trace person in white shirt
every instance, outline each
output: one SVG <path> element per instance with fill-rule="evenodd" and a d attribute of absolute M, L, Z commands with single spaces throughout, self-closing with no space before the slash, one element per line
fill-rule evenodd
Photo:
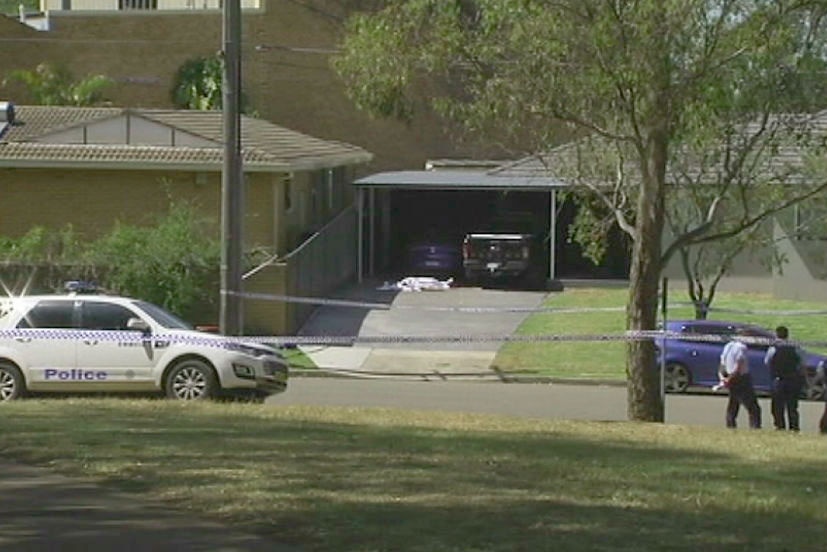
<path fill-rule="evenodd" d="M 729 390 L 729 398 L 726 410 L 726 426 L 732 428 L 738 427 L 736 422 L 741 403 L 748 410 L 750 428 L 757 429 L 761 428 L 761 410 L 756 398 L 749 369 L 746 343 L 742 340 L 745 334 L 743 329 L 738 329 L 735 338 L 726 344 L 720 356 L 719 374 L 724 385 Z"/>

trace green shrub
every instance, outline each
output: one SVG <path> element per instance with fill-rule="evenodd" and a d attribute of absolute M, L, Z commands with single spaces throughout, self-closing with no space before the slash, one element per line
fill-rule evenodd
<path fill-rule="evenodd" d="M 0 237 L 0 261 L 4 262 L 4 277 L 13 281 L 8 286 L 24 281 L 33 273 L 37 273 L 36 285 L 28 291 L 55 291 L 62 281 L 74 279 L 92 279 L 109 291 L 159 304 L 189 320 L 196 322 L 214 322 L 217 318 L 221 250 L 219 240 L 210 237 L 215 231 L 191 203 L 171 202 L 168 212 L 158 218 L 154 226 L 138 227 L 117 223 L 110 233 L 93 242 L 83 244 L 70 225 L 58 231 L 36 226 L 19 239 Z"/>
<path fill-rule="evenodd" d="M 28 263 L 50 263 L 77 262 L 82 256 L 82 247 L 72 225 L 68 225 L 59 230 L 51 230 L 41 226 L 34 227 L 17 240 L 0 236 L 0 259 L 7 262 Z"/>
<path fill-rule="evenodd" d="M 107 267 L 104 285 L 120 294 L 137 297 L 162 305 L 188 319 L 198 321 L 214 317 L 217 306 L 221 249 L 219 242 L 209 237 L 211 232 L 203 218 L 191 204 L 173 202 L 167 214 L 158 220 L 156 225 L 149 227 L 139 227 L 117 224 L 112 232 L 92 244 L 87 255 L 94 265 Z"/>

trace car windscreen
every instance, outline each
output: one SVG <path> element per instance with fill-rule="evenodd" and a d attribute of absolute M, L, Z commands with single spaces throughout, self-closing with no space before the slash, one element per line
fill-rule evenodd
<path fill-rule="evenodd" d="M 158 324 L 167 329 L 175 329 L 190 330 L 194 329 L 192 325 L 188 323 L 166 310 L 154 304 L 142 301 L 135 301 L 134 304 L 136 306 L 155 320 Z"/>

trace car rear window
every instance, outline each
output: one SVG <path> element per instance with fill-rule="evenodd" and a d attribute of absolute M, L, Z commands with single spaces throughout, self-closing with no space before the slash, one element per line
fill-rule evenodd
<path fill-rule="evenodd" d="M 688 333 L 710 335 L 728 335 L 733 334 L 735 330 L 733 326 L 728 326 L 705 324 L 694 324 L 685 326 L 683 332 Z"/>
<path fill-rule="evenodd" d="M 45 300 L 39 302 L 23 316 L 17 326 L 19 328 L 35 328 L 68 329 L 73 328 L 73 321 L 74 303 L 71 301 L 57 301 Z"/>

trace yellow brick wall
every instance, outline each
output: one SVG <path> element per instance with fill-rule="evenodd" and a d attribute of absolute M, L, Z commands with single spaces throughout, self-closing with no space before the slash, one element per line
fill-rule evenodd
<path fill-rule="evenodd" d="M 244 326 L 244 334 L 249 335 L 288 335 L 294 332 L 296 328 L 291 328 L 289 322 L 290 318 L 289 313 L 290 305 L 284 302 L 261 299 L 245 299 L 243 304 Z M 243 283 L 243 291 L 253 293 L 283 295 L 287 294 L 286 271 L 284 265 L 277 264 L 268 267 L 258 272 Z"/>
<path fill-rule="evenodd" d="M 218 173 L 195 173 L 189 172 L 86 170 L 71 171 L 52 169 L 0 169 L 0 236 L 19 237 L 35 226 L 61 228 L 70 223 L 85 238 L 92 239 L 108 232 L 116 221 L 132 225 L 151 225 L 167 208 L 171 199 L 191 201 L 203 211 L 205 219 L 213 228 L 217 238 L 220 234 L 220 207 L 221 179 Z M 245 198 L 245 242 L 248 247 L 257 246 L 272 247 L 274 218 L 272 177 L 268 174 L 253 174 L 248 177 Z"/>
<path fill-rule="evenodd" d="M 480 151 L 476 148 L 458 144 L 439 120 L 427 112 L 421 112 L 413 124 L 374 119 L 358 111 L 345 96 L 344 87 L 331 69 L 329 54 L 289 52 L 279 46 L 287 46 L 334 49 L 340 39 L 342 26 L 340 22 L 290 0 L 264 0 L 264 12 L 246 12 L 243 18 L 242 67 L 245 94 L 256 112 L 267 120 L 324 139 L 339 140 L 361 146 L 375 154 L 374 163 L 360 169 L 359 174 L 391 169 L 420 169 L 427 158 L 469 156 Z M 189 58 L 214 54 L 221 46 L 221 14 L 195 11 L 181 14 L 131 12 L 52 14 L 53 32 L 36 34 L 42 41 L 6 42 L 0 62 L 0 77 L 12 69 L 31 69 L 42 61 L 64 63 L 78 76 L 101 72 L 120 82 L 109 94 L 115 105 L 143 107 L 170 107 L 170 92 L 175 72 Z M 21 104 L 31 101 L 19 86 L 5 88 L 0 95 Z"/>

